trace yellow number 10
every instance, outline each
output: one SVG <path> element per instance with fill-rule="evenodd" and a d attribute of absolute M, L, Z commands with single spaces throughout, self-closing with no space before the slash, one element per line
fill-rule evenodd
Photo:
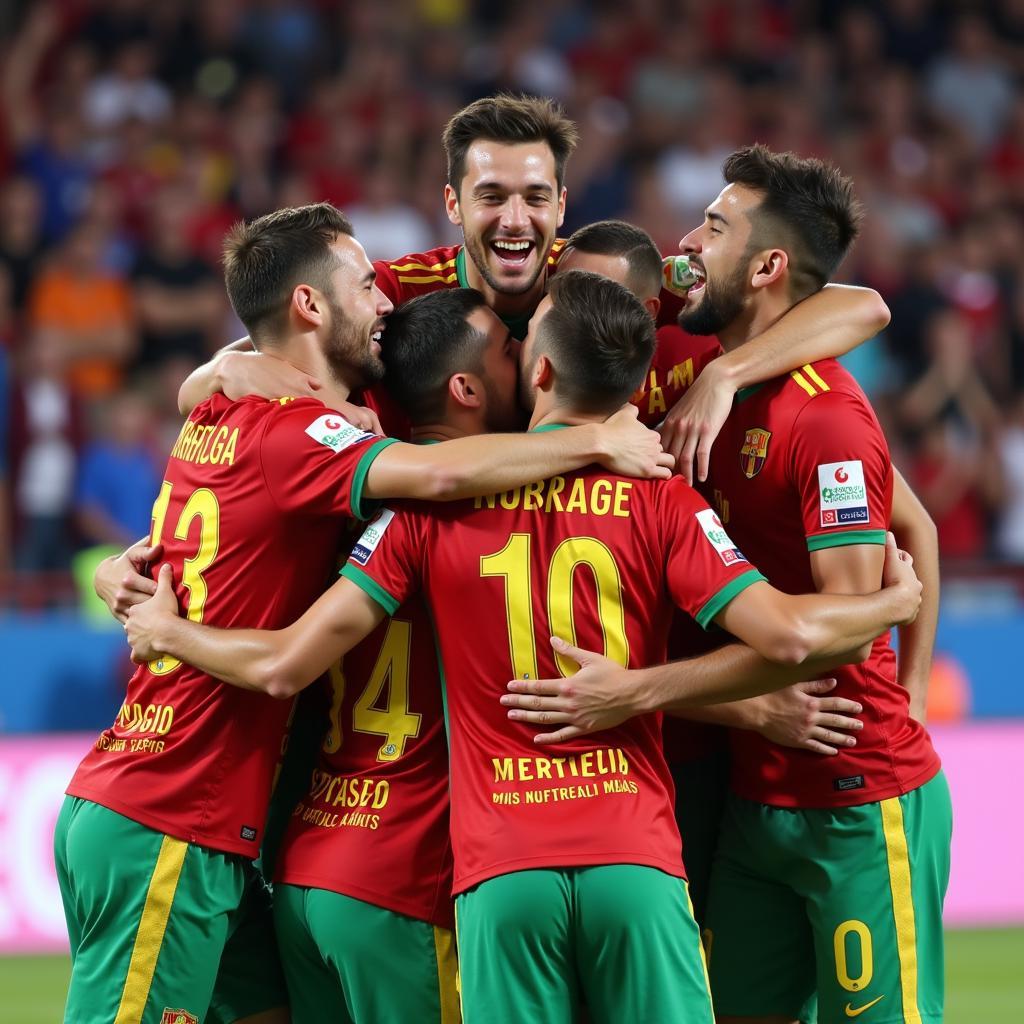
<path fill-rule="evenodd" d="M 585 565 L 592 573 L 597 591 L 597 610 L 603 636 L 603 652 L 606 657 L 624 666 L 628 665 L 629 651 L 622 600 L 622 586 L 618 567 L 610 550 L 598 540 L 588 537 L 573 537 L 562 541 L 553 553 L 548 571 L 547 592 L 548 623 L 551 633 L 575 645 L 576 635 L 573 598 L 578 568 Z M 536 642 L 533 620 L 530 553 L 531 535 L 518 533 L 511 535 L 504 549 L 480 559 L 481 577 L 499 576 L 504 578 L 510 655 L 516 678 L 538 678 Z M 556 654 L 558 669 L 566 678 L 579 670 L 572 660 Z"/>
<path fill-rule="evenodd" d="M 201 622 L 208 592 L 203 574 L 213 562 L 219 549 L 219 505 L 213 492 L 206 488 L 199 488 L 191 494 L 178 519 L 173 536 L 186 541 L 194 519 L 200 518 L 199 544 L 195 555 L 183 561 L 182 582 L 189 592 L 186 615 L 192 621 Z M 160 544 L 173 486 L 172 482 L 164 481 L 153 508 L 151 544 Z M 152 674 L 165 675 L 176 669 L 181 663 L 176 658 L 164 657 L 148 663 Z"/>

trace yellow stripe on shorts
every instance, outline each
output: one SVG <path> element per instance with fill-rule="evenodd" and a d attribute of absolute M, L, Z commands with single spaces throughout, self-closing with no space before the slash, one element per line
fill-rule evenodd
<path fill-rule="evenodd" d="M 916 945 L 916 929 L 911 884 L 909 857 L 902 806 L 899 797 L 880 801 L 882 825 L 888 865 L 900 974 L 900 980 L 903 1006 L 903 1021 L 907 1024 L 922 1024 L 917 998 L 918 979 Z"/>
<path fill-rule="evenodd" d="M 177 886 L 189 843 L 166 835 L 162 842 L 143 908 L 120 1003 L 114 1024 L 141 1024 Z"/>
<path fill-rule="evenodd" d="M 702 933 L 698 923 L 698 942 L 702 967 L 709 997 L 712 995 L 708 970 L 709 965 L 710 949 L 712 933 L 709 929 Z M 689 891 L 689 887 L 687 879 L 681 879 L 687 907 L 691 917 L 695 917 Z M 707 936 L 707 944 L 705 944 L 705 936 Z"/>
<path fill-rule="evenodd" d="M 456 933 L 450 930 L 434 926 L 433 931 L 438 973 L 440 1013 L 440 1024 L 461 1024 L 462 1018 L 461 988 L 458 967 Z"/>

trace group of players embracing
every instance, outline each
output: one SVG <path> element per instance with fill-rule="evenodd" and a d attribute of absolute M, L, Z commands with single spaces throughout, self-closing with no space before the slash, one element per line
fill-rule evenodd
<path fill-rule="evenodd" d="M 171 452 L 148 539 L 100 566 L 95 585 L 124 626 L 138 667 L 117 717 L 76 770 L 57 824 L 54 847 L 74 960 L 65 1021 L 128 1024 L 341 1024 L 806 1023 L 939 1024 L 943 1013 L 942 905 L 949 870 L 950 795 L 922 720 L 939 591 L 934 526 L 897 472 L 868 399 L 835 358 L 880 330 L 889 313 L 874 291 L 827 284 L 856 237 L 860 212 L 849 181 L 831 166 L 754 145 L 734 152 L 722 167 L 726 185 L 679 247 L 691 270 L 688 289 L 664 290 L 662 256 L 646 232 L 620 221 L 597 222 L 560 241 L 575 128 L 551 101 L 498 95 L 461 109 L 446 126 L 446 211 L 465 243 L 371 265 L 342 213 L 326 203 L 277 211 L 232 229 L 224 245 L 226 290 L 249 335 L 194 372 L 181 390 L 185 424 Z"/>

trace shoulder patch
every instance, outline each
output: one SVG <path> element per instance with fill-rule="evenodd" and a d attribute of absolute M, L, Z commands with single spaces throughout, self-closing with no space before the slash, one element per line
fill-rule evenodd
<path fill-rule="evenodd" d="M 725 565 L 730 565 L 740 562 L 747 562 L 746 558 L 736 547 L 734 543 L 725 530 L 717 513 L 708 507 L 694 514 L 707 539 L 714 548 Z"/>
<path fill-rule="evenodd" d="M 305 428 L 305 433 L 319 443 L 331 449 L 337 453 L 352 445 L 374 437 L 372 433 L 365 432 L 350 424 L 340 413 L 329 413 L 318 417 Z"/>
<path fill-rule="evenodd" d="M 387 508 L 382 508 L 367 526 L 351 552 L 350 559 L 357 564 L 365 566 L 376 549 L 395 516 L 395 512 Z"/>
<path fill-rule="evenodd" d="M 819 492 L 820 525 L 823 527 L 870 523 L 870 516 L 862 460 L 821 464 L 817 467 Z"/>

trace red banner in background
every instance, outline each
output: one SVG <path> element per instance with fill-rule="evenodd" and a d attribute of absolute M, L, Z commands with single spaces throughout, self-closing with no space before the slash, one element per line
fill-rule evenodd
<path fill-rule="evenodd" d="M 1019 857 L 1024 845 L 1024 816 L 1019 815 L 1019 780 L 1024 778 L 1024 719 L 937 727 L 932 732 L 952 788 L 954 812 L 953 866 L 945 917 L 950 926 L 1024 924 L 1024 885 L 1020 882 Z M 79 734 L 0 739 L 0 920 L 0 954 L 59 952 L 67 950 L 65 922 L 53 864 L 52 833 L 67 782 L 95 736 Z"/>

